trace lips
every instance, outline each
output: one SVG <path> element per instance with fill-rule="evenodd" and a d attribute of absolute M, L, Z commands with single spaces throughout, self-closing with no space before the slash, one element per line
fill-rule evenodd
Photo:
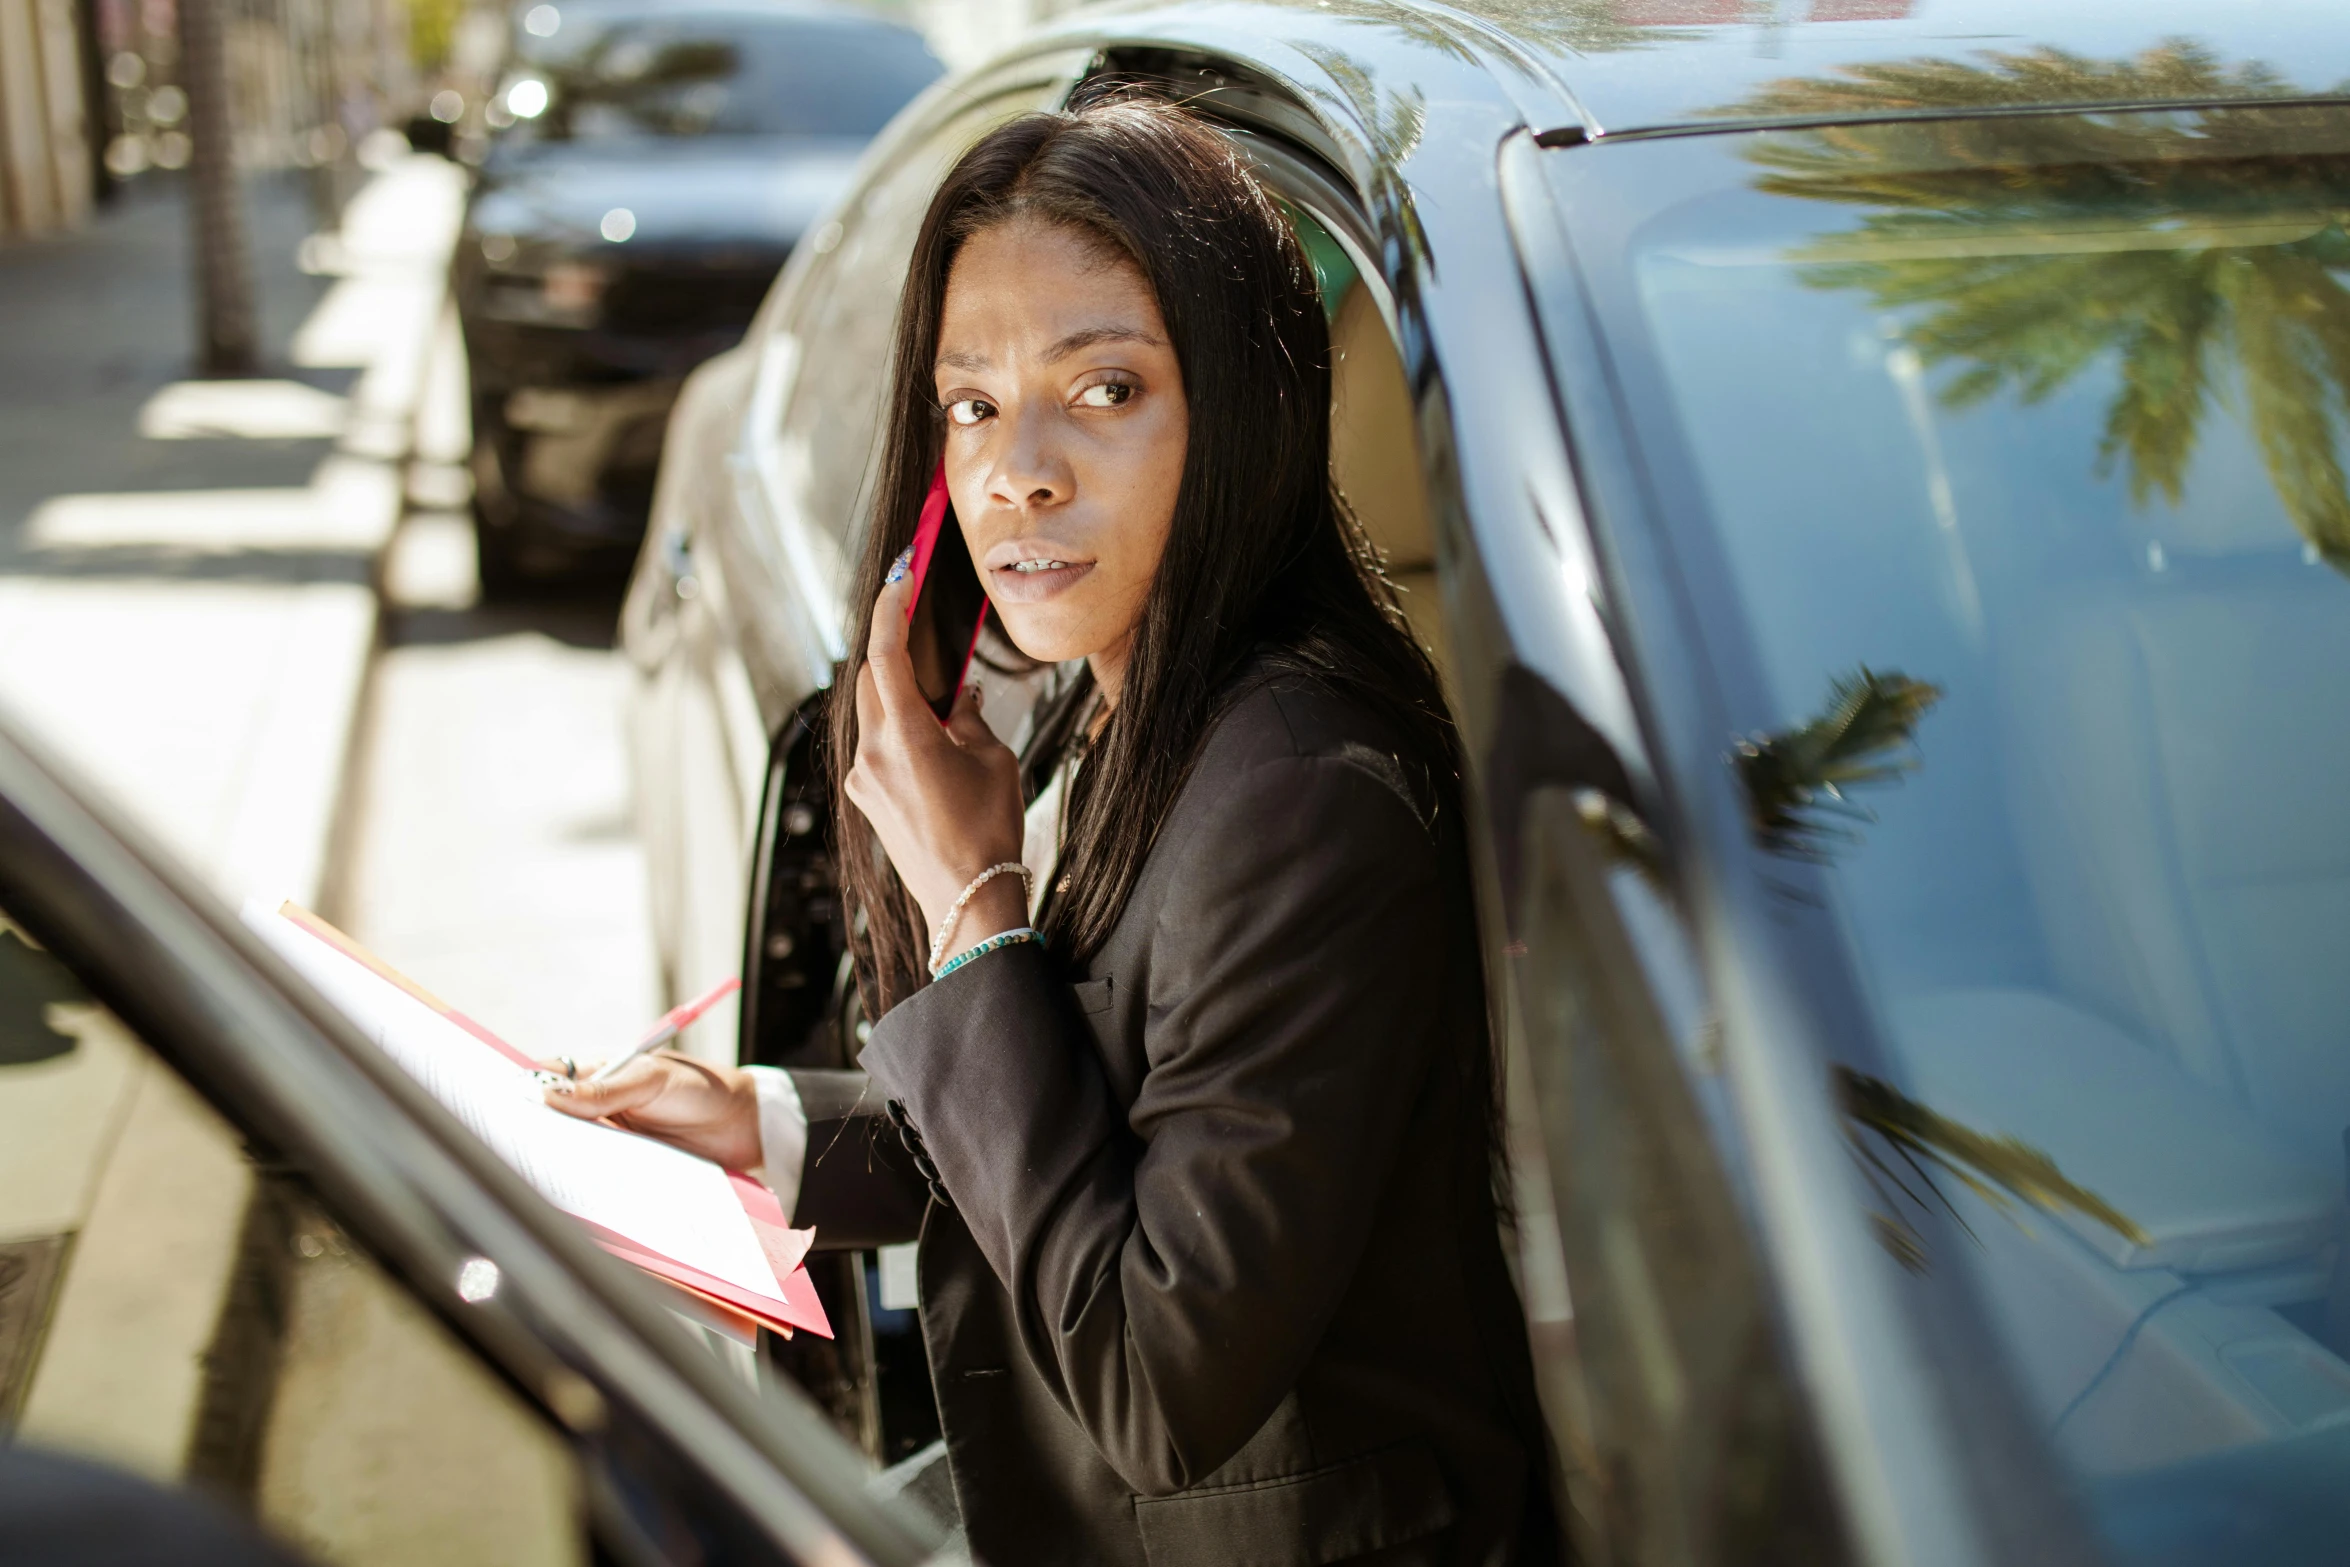
<path fill-rule="evenodd" d="M 1087 561 L 1065 561 L 1051 556 L 992 566 L 987 573 L 990 597 L 999 603 L 1029 604 L 1046 601 L 1067 590 L 1094 569 L 1094 563 Z"/>

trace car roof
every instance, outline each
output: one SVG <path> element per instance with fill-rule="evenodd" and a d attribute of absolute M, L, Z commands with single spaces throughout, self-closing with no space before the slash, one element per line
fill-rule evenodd
<path fill-rule="evenodd" d="M 1233 43 L 1246 36 L 1320 58 L 1338 56 L 1388 90 L 1406 90 L 1433 56 L 1480 57 L 1527 107 L 1524 81 L 1539 79 L 1554 92 L 1562 123 L 1533 129 L 1611 136 L 1963 112 L 2228 103 L 2283 98 L 2350 98 L 2350 9 L 2336 0 L 1639 0 L 1192 0 L 1093 11 L 1095 30 L 1112 33 L 1134 23 L 1165 36 L 1201 28 Z"/>

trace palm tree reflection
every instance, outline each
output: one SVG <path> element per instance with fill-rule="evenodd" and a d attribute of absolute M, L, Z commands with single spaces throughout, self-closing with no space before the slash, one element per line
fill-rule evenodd
<path fill-rule="evenodd" d="M 2103 1224 L 2137 1245 L 2148 1239 L 2135 1222 L 2096 1193 L 2069 1179 L 2047 1151 L 2010 1135 L 1989 1135 L 1952 1119 L 1911 1098 L 1884 1080 L 1839 1065 L 1832 1074 L 1849 1144 L 1884 1207 L 1870 1215 L 1879 1243 L 1905 1267 L 1922 1272 L 1929 1261 L 1924 1241 L 1903 1205 L 1923 1211 L 1937 1205 L 1972 1238 L 1973 1231 L 1938 1183 L 1937 1176 L 1954 1179 L 1999 1212 L 2010 1213 L 2012 1196 L 2050 1213 L 2069 1208 Z"/>
<path fill-rule="evenodd" d="M 1811 286 L 1862 291 L 1903 325 L 1902 336 L 1926 365 L 1951 371 L 1939 395 L 1957 409 L 2011 390 L 2027 405 L 2053 395 L 2095 364 L 2119 370 L 2096 459 L 2100 475 L 2120 467 L 2139 506 L 2157 492 L 2178 503 L 2211 404 L 2237 396 L 2283 508 L 2315 553 L 2350 571 L 2350 499 L 2338 442 L 2350 412 L 2350 158 L 2303 149 L 2341 145 L 2341 110 L 2282 103 L 2222 110 L 1842 124 L 1757 139 L 1751 157 L 1769 169 L 1760 190 L 1866 209 L 1857 228 L 1812 243 L 1797 253 Z M 1968 61 L 1932 59 L 1855 70 L 1836 79 L 1781 81 L 1724 114 L 1800 117 L 1899 114 L 1935 104 L 2047 101 L 2051 95 L 2119 103 L 2280 94 L 2288 88 L 2258 64 L 2227 68 L 2195 45 L 2175 42 L 2125 62 L 2094 62 L 2051 49 Z"/>
<path fill-rule="evenodd" d="M 1868 813 L 1848 797 L 1855 787 L 1894 782 L 1918 764 L 1913 746 L 1916 728 L 1943 693 L 1937 687 L 1896 672 L 1880 674 L 1863 665 L 1854 675 L 1832 679 L 1827 707 L 1816 717 L 1794 728 L 1750 738 L 1737 746 L 1736 761 L 1756 837 L 1771 852 L 1825 861 L 1830 842 L 1854 835 L 1822 818 L 1832 814 L 1848 821 L 1868 819 Z"/>
<path fill-rule="evenodd" d="M 2070 1208 L 2141 1244 L 2144 1233 L 2126 1214 L 2067 1176 L 2049 1152 L 2011 1136 L 1988 1134 L 1946 1116 L 1877 1077 L 1838 1064 L 1831 1074 L 1849 1148 L 1882 1206 L 1870 1216 L 1880 1244 L 1905 1267 L 1923 1271 L 1929 1260 L 1926 1243 L 1910 1214 L 1939 1208 L 1971 1236 L 1973 1232 L 1939 1182 L 1953 1179 L 2002 1213 L 2012 1212 L 2012 1197 L 2049 1212 Z M 1862 668 L 1831 680 L 1823 711 L 1805 722 L 1740 742 L 1732 758 L 1747 801 L 1750 828 L 1762 846 L 1779 855 L 1825 861 L 1830 843 L 1858 837 L 1851 827 L 1823 819 L 1823 812 L 1849 823 L 1869 816 L 1848 794 L 1863 786 L 1896 784 L 1919 764 L 1915 731 L 1943 694 L 1937 686 L 1897 673 Z M 1604 804 L 1581 808 L 1585 825 L 1607 844 L 1617 860 L 1656 878 L 1661 862 L 1644 827 L 1633 832 Z"/>

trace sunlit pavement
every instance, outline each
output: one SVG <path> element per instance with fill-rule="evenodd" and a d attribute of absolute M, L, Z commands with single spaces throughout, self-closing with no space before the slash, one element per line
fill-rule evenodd
<path fill-rule="evenodd" d="M 354 934 L 453 1003 L 534 1054 L 590 1057 L 627 1044 L 659 1011 L 641 856 L 634 837 L 620 724 L 626 674 L 612 643 L 616 607 L 610 595 L 512 608 L 475 603 L 470 528 L 460 515 L 425 512 L 410 517 L 386 561 L 384 648 L 377 662 L 354 785 L 357 809 L 343 897 Z"/>
<path fill-rule="evenodd" d="M 336 279 L 322 288 L 288 266 L 301 205 L 269 186 L 253 202 L 267 311 L 264 352 L 281 367 L 279 379 L 212 384 L 165 379 L 190 340 L 181 213 L 147 193 L 82 237 L 9 253 L 4 262 L 12 373 L 0 393 L 9 513 L 0 540 L 0 702 L 229 896 L 262 891 L 316 902 L 322 890 L 342 771 L 376 627 L 371 565 L 401 516 L 409 444 L 463 189 L 456 169 L 417 157 L 382 171 L 346 212 Z M 289 323 L 283 295 L 308 307 Z"/>
<path fill-rule="evenodd" d="M 419 157 L 382 171 L 320 245 L 296 189 L 261 189 L 252 201 L 269 370 L 258 380 L 211 384 L 174 378 L 189 344 L 183 213 L 167 193 L 147 192 L 71 241 L 0 252 L 0 330 L 13 344 L 0 376 L 0 705 L 228 898 L 290 896 L 319 907 L 428 985 L 531 1049 L 598 1054 L 642 1028 L 657 1003 L 640 862 L 629 830 L 611 601 L 478 607 L 465 521 L 463 368 L 441 293 L 462 187 L 451 166 Z M 204 1467 L 197 1434 L 224 1393 L 204 1375 L 252 1192 L 224 1128 L 166 1078 L 97 1041 L 61 1064 L 43 1128 L 0 1126 L 0 1175 L 27 1163 L 43 1180 L 0 1180 L 0 1237 L 77 1233 L 22 1428 L 31 1439 L 92 1449 L 172 1478 Z M 546 1521 L 570 1507 L 560 1469 L 507 1399 L 439 1345 L 435 1329 L 312 1233 L 286 1267 L 281 1353 L 267 1384 L 243 1390 L 265 1427 L 249 1472 L 229 1476 L 322 1559 L 350 1563 L 566 1561 L 575 1542 Z M 428 1519 L 396 1512 L 375 1438 L 413 1430 L 429 1408 L 446 1431 L 447 1506 Z M 102 1358 L 128 1340 L 143 1348 L 132 1366 Z M 297 245 L 323 279 L 294 269 Z"/>

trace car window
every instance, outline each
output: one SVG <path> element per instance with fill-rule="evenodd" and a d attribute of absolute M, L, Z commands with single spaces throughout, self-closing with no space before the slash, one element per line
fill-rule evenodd
<path fill-rule="evenodd" d="M 350 1241 L 298 1185 L 260 1160 L 205 1102 L 53 958 L 0 915 L 0 1436 L 98 1459 L 164 1482 L 197 1484 L 242 1504 L 272 1533 L 324 1561 L 526 1564 L 560 1567 L 589 1560 L 578 1466 L 560 1436 Z"/>
<path fill-rule="evenodd" d="M 1708 648 L 1746 738 L 1731 764 L 1759 844 L 1833 928 L 1886 1041 L 1883 1065 L 1840 1064 L 1837 1083 L 1885 1246 L 1910 1269 L 1968 1268 L 2009 1345 L 2026 1404 L 2123 1558 L 2183 1563 L 2290 1559 L 2339 1544 L 2310 1533 L 2350 1474 L 2350 1266 L 2342 1262 L 2350 969 L 2335 950 L 2350 922 L 2350 818 L 2337 806 L 2350 737 L 2336 654 L 2350 654 L 2350 116 L 2335 108 L 2282 107 L 1789 130 L 1641 149 L 1582 149 L 1553 163 L 1565 194 L 1612 218 L 1578 231 L 1677 547 L 1712 602 Z"/>
<path fill-rule="evenodd" d="M 538 5 L 527 11 L 502 103 L 519 122 L 510 140 L 583 143 L 697 136 L 808 135 L 864 138 L 875 133 L 942 70 L 916 32 L 853 18 L 767 18 L 744 12 L 625 11 L 585 5 Z"/>
<path fill-rule="evenodd" d="M 795 374 L 782 403 L 772 481 L 784 528 L 809 527 L 843 551 L 861 519 L 866 488 L 878 459 L 881 416 L 898 295 L 920 222 L 938 183 L 953 160 L 990 128 L 1059 97 L 1062 83 L 1031 86 L 966 107 L 905 148 L 894 163 L 865 185 L 837 219 L 838 227 L 821 232 L 811 242 L 826 248 L 779 328 L 796 356 Z"/>

